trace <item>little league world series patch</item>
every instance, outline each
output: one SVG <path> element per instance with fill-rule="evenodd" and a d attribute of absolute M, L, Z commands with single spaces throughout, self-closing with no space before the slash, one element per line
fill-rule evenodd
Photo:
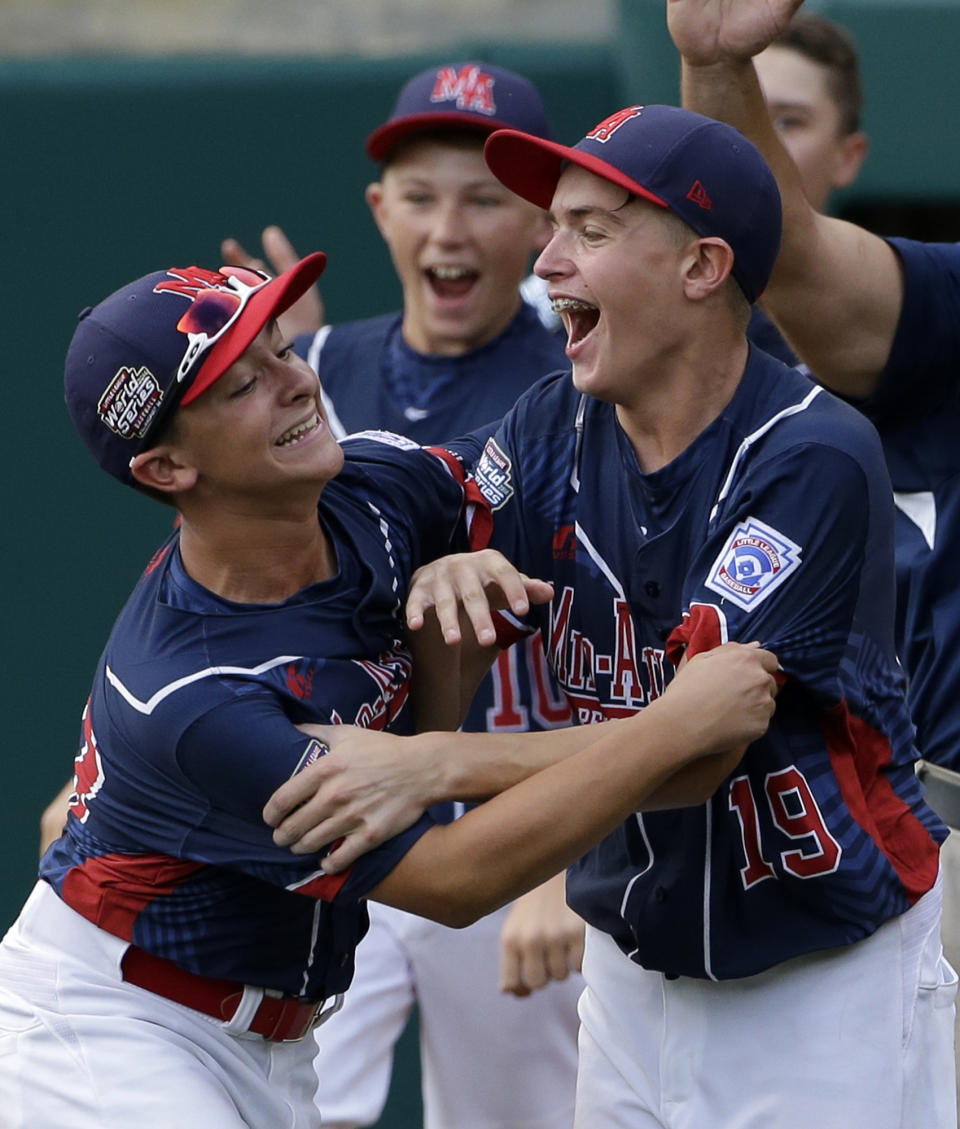
<path fill-rule="evenodd" d="M 800 566 L 802 549 L 787 537 L 758 519 L 749 517 L 734 528 L 710 569 L 706 587 L 726 598 L 745 611 L 750 611 L 762 602 Z"/>
<path fill-rule="evenodd" d="M 492 437 L 487 443 L 475 470 L 475 479 L 480 490 L 494 511 L 500 508 L 513 496 L 512 469 L 512 462 Z"/>

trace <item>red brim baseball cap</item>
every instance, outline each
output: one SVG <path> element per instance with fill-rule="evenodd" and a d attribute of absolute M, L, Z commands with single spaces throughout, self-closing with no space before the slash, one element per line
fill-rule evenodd
<path fill-rule="evenodd" d="M 283 313 L 321 276 L 327 256 L 316 251 L 276 278 L 243 268 L 223 267 L 219 272 L 193 266 L 154 272 L 120 289 L 93 308 L 83 311 L 67 353 L 64 383 L 67 408 L 82 439 L 103 468 L 124 483 L 131 484 L 130 463 L 158 435 L 178 405 L 195 401 L 244 353 L 269 320 Z"/>
<path fill-rule="evenodd" d="M 510 128 L 550 139 L 553 133 L 539 93 L 533 83 L 512 71 L 486 63 L 458 62 L 439 65 L 417 74 L 404 85 L 397 98 L 389 119 L 368 136 L 365 150 L 374 161 L 385 161 L 400 140 L 415 134 L 438 129 L 472 129 L 484 135 L 500 129 Z"/>
<path fill-rule="evenodd" d="M 301 260 L 282 274 L 256 287 L 229 331 L 214 342 L 204 356 L 196 377 L 182 396 L 180 402 L 186 404 L 194 400 L 215 382 L 247 349 L 267 322 L 283 313 L 317 281 L 326 266 L 326 255 L 320 251 Z M 239 276 L 233 268 L 225 267 L 219 272 L 234 280 Z"/>
<path fill-rule="evenodd" d="M 605 119 L 572 148 L 515 130 L 494 132 L 487 140 L 484 151 L 487 164 L 496 177 L 516 194 L 548 210 L 563 170 L 573 163 L 657 206 L 671 210 L 700 235 L 724 238 L 734 252 L 733 276 L 751 303 L 764 289 L 779 251 L 782 221 L 780 197 L 775 178 L 758 150 L 742 134 L 728 125 L 677 107 L 652 105 L 628 107 Z"/>

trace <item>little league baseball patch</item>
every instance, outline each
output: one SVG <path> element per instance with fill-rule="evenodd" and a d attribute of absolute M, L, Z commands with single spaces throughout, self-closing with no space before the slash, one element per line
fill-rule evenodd
<path fill-rule="evenodd" d="M 749 611 L 758 605 L 787 579 L 801 564 L 801 547 L 772 527 L 757 519 L 750 517 L 736 526 L 710 568 L 706 586 L 745 611 Z"/>

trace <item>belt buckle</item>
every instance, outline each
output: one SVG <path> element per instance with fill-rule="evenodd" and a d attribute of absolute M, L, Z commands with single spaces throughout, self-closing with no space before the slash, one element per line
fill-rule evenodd
<path fill-rule="evenodd" d="M 274 1041 L 285 1043 L 302 1041 L 314 1027 L 323 1023 L 343 1007 L 343 993 L 321 1000 L 309 1007 L 292 999 L 285 1001 L 282 1014 L 278 1020 L 272 1039 Z M 291 1007 L 291 1014 L 288 1021 L 292 1028 L 291 1033 L 280 1034 L 289 1003 Z M 303 1025 L 292 1026 L 297 1012 L 303 1012 Z"/>

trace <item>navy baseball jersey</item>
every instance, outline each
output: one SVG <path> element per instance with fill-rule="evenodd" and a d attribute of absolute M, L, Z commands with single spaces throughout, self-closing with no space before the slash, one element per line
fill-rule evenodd
<path fill-rule="evenodd" d="M 897 510 L 898 642 L 901 658 L 909 676 L 909 702 L 918 733 L 917 744 L 922 757 L 960 772 L 960 652 L 960 602 L 957 598 L 957 566 L 960 554 L 960 245 L 931 244 L 893 238 L 890 242 L 900 256 L 904 272 L 904 305 L 890 357 L 874 396 L 861 405 L 879 429 L 892 482 Z"/>
<path fill-rule="evenodd" d="M 410 348 L 402 338 L 400 313 L 330 327 L 296 339 L 295 348 L 320 375 L 325 411 L 337 436 L 372 427 L 399 432 L 422 444 L 443 442 L 489 423 L 491 431 L 523 391 L 544 375 L 565 366 L 564 338 L 546 328 L 536 309 L 525 301 L 509 326 L 493 340 L 461 356 L 424 355 Z M 571 723 L 570 707 L 553 682 L 545 661 L 540 636 L 534 635 L 503 651 L 473 700 L 463 728 L 470 731 L 521 731 L 553 728 Z"/>
<path fill-rule="evenodd" d="M 688 448 L 663 469 L 644 474 L 611 405 L 578 394 L 567 374 L 549 378 L 523 396 L 486 447 L 476 469 L 477 482 L 494 510 L 493 544 L 525 571 L 554 582 L 554 601 L 531 614 L 528 626 L 542 628 L 549 661 L 582 723 L 628 716 L 661 694 L 680 658 L 729 640 L 758 640 L 778 654 L 785 677 L 773 723 L 706 806 L 642 814 L 628 821 L 570 870 L 567 895 L 573 908 L 645 967 L 667 973 L 720 979 L 750 975 L 801 953 L 855 942 L 915 902 L 935 882 L 944 827 L 924 803 L 913 769 L 915 748 L 894 646 L 893 504 L 879 440 L 869 421 L 803 376 L 753 348 L 744 376 L 726 409 Z"/>
<path fill-rule="evenodd" d="M 798 359 L 775 324 L 760 306 L 755 305 L 752 309 L 751 316 L 747 331 L 747 337 L 753 345 L 789 366 L 797 366 Z"/>
<path fill-rule="evenodd" d="M 457 460 L 427 452 L 396 436 L 358 436 L 346 443 L 346 467 L 323 491 L 318 511 L 336 550 L 339 572 L 333 579 L 307 587 L 281 605 L 245 605 L 223 600 L 191 579 L 181 563 L 176 531 L 158 552 L 118 618 L 98 667 L 86 709 L 66 832 L 45 854 L 40 872 L 67 904 L 105 930 L 201 975 L 234 980 L 319 999 L 344 990 L 352 977 L 354 948 L 368 926 L 364 898 L 431 824 L 429 817 L 361 859 L 346 874 L 324 876 L 317 856 L 295 856 L 274 844 L 261 810 L 272 792 L 321 750 L 295 726 L 299 723 L 342 723 L 409 732 L 409 654 L 402 640 L 401 608 L 414 567 L 451 549 L 462 526 L 464 493 Z"/>

